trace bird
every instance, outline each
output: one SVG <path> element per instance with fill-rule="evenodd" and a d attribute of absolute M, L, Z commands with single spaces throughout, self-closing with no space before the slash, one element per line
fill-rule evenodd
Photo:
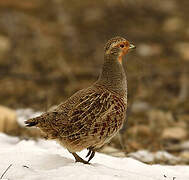
<path fill-rule="evenodd" d="M 123 66 L 123 58 L 130 50 L 136 47 L 126 39 L 117 35 L 106 42 L 104 49 L 104 63 L 102 67 L 102 70 L 97 81 L 90 86 L 77 92 L 60 104 L 54 109 L 48 111 L 37 117 L 29 119 L 25 121 L 26 126 L 30 127 L 34 126 L 39 128 L 50 139 L 54 139 L 70 152 L 74 157 L 76 162 L 80 162 L 86 164 L 90 164 L 91 159 L 95 156 L 95 152 L 117 134 L 123 125 L 126 118 L 127 100 L 127 84 L 126 75 Z M 87 161 L 80 157 L 77 153 L 85 149 L 89 150 L 88 151 L 86 158 L 88 157 Z"/>

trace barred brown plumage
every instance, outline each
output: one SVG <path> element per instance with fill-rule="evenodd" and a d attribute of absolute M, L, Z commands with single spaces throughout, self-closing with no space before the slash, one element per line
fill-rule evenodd
<path fill-rule="evenodd" d="M 95 151 L 109 141 L 119 130 L 121 128 L 126 117 L 127 99 L 127 85 L 125 73 L 122 64 L 122 56 L 126 54 L 132 46 L 130 44 L 126 39 L 120 37 L 116 37 L 110 40 L 109 40 L 105 47 L 104 62 L 101 75 L 100 75 L 98 80 L 91 86 L 85 89 L 79 91 L 62 103 L 55 109 L 44 113 L 40 116 L 36 118 L 30 119 L 25 122 L 27 126 L 35 126 L 39 128 L 51 139 L 55 139 L 72 153 L 77 162 L 89 163 L 90 160 L 94 157 Z M 86 155 L 90 157 L 86 162 L 75 153 L 87 148 L 90 152 Z"/>

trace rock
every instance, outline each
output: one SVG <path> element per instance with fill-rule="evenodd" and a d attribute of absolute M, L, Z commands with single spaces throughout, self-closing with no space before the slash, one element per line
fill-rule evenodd
<path fill-rule="evenodd" d="M 92 22 L 97 21 L 103 17 L 103 15 L 104 15 L 102 10 L 98 8 L 93 8 L 95 9 L 90 9 L 85 11 L 84 18 L 85 22 L 88 23 Z"/>
<path fill-rule="evenodd" d="M 139 151 L 131 153 L 128 154 L 130 158 L 131 157 L 135 159 L 139 160 L 146 163 L 150 163 L 154 161 L 154 155 L 148 151 L 146 150 L 139 150 Z"/>
<path fill-rule="evenodd" d="M 26 10 L 31 9 L 38 7 L 39 9 L 39 5 L 38 4 L 41 4 L 43 1 L 41 1 L 37 4 L 36 1 L 37 0 L 26 1 L 28 0 L 22 0 L 22 2 L 18 0 L 1 0 L 0 2 L 0 6 L 4 8 L 11 8 L 9 7 L 13 8 L 17 9 L 15 8 L 21 9 L 19 8 L 24 9 L 28 9 Z"/>
<path fill-rule="evenodd" d="M 185 141 L 187 142 L 183 142 L 181 145 L 182 150 L 188 150 L 189 152 L 189 141 Z"/>
<path fill-rule="evenodd" d="M 138 150 L 142 149 L 142 146 L 139 142 L 135 141 L 130 141 L 128 142 L 127 143 L 127 151 L 129 152 Z"/>
<path fill-rule="evenodd" d="M 134 126 L 128 129 L 128 133 L 142 136 L 150 136 L 151 134 L 151 132 L 148 126 L 144 125 L 138 125 Z"/>
<path fill-rule="evenodd" d="M 162 26 L 164 31 L 167 32 L 176 32 L 180 30 L 181 29 L 183 29 L 183 25 L 184 23 L 182 19 L 177 17 L 174 17 L 166 19 L 164 23 L 163 22 L 163 26 Z"/>
<path fill-rule="evenodd" d="M 125 157 L 125 153 L 120 151 L 120 150 L 110 146 L 104 146 L 100 151 L 100 152 L 111 155 L 117 157 Z"/>
<path fill-rule="evenodd" d="M 187 141 L 177 144 L 169 144 L 167 148 L 166 146 L 166 150 L 170 152 L 176 152 L 189 151 L 189 141 Z"/>
<path fill-rule="evenodd" d="M 160 151 L 153 153 L 146 150 L 141 150 L 133 153 L 129 153 L 129 156 L 146 163 L 157 163 L 157 162 L 162 164 L 163 163 L 176 164 L 180 162 L 181 162 L 181 158 L 175 156 L 170 154 L 170 153 L 164 151 Z"/>
<path fill-rule="evenodd" d="M 147 111 L 151 108 L 149 104 L 145 102 L 140 101 L 137 101 L 133 102 L 133 103 L 131 107 L 133 109 L 131 109 L 133 113 L 137 113 Z"/>
<path fill-rule="evenodd" d="M 167 128 L 163 130 L 162 137 L 162 139 L 167 140 L 182 140 L 186 139 L 187 135 L 187 132 L 185 128 L 179 127 L 170 127 L 172 128 Z"/>
<path fill-rule="evenodd" d="M 180 127 L 185 129 L 187 126 L 187 122 L 183 121 L 179 121 L 177 122 L 176 122 L 172 125 L 175 127 Z"/>
<path fill-rule="evenodd" d="M 183 42 L 181 42 L 177 44 L 176 45 L 174 48 L 176 52 L 177 51 L 184 60 L 189 61 L 189 43 Z"/>
<path fill-rule="evenodd" d="M 24 126 L 22 121 L 22 123 L 20 122 L 22 120 L 26 120 L 27 118 L 25 115 L 25 119 L 21 116 L 21 117 L 18 117 L 18 115 L 20 116 L 21 112 L 24 112 L 19 110 L 20 114 L 18 112 L 6 107 L 2 106 L 0 106 L 0 132 L 2 132 L 10 135 L 24 137 L 31 137 L 36 138 L 41 137 L 45 137 L 41 132 L 39 129 L 35 128 L 25 128 L 25 124 Z M 20 119 L 20 121 L 19 122 L 18 120 Z"/>
<path fill-rule="evenodd" d="M 142 56 L 146 57 L 147 56 L 153 56 L 158 55 L 162 53 L 162 49 L 160 45 L 156 44 L 139 44 L 137 47 L 137 53 Z"/>
<path fill-rule="evenodd" d="M 178 7 L 175 1 L 169 0 L 164 0 L 166 1 L 156 1 L 156 2 L 158 5 L 158 8 L 162 10 L 160 11 L 167 12 L 165 13 L 170 12 L 176 11 Z M 158 3 L 157 2 L 158 2 L 160 3 Z"/>
<path fill-rule="evenodd" d="M 10 42 L 10 41 L 7 37 L 0 35 L 0 55 L 1 55 L 9 50 L 11 45 Z"/>
<path fill-rule="evenodd" d="M 0 132 L 5 132 L 3 133 L 11 134 L 18 129 L 19 126 L 16 119 L 17 118 L 16 113 L 15 111 L 9 108 L 2 106 L 0 106 Z"/>
<path fill-rule="evenodd" d="M 186 29 L 186 34 L 188 38 L 189 36 L 189 27 L 187 28 Z"/>
<path fill-rule="evenodd" d="M 181 158 L 175 156 L 165 151 L 159 151 L 155 153 L 154 154 L 154 158 L 155 162 L 163 162 L 167 164 L 167 162 L 170 164 L 174 165 L 182 161 Z"/>
<path fill-rule="evenodd" d="M 181 114 L 183 115 L 179 115 L 178 118 L 181 123 L 182 121 L 187 123 L 188 125 L 189 123 L 189 114 Z"/>
<path fill-rule="evenodd" d="M 185 160 L 189 161 L 189 151 L 184 151 L 180 153 L 180 157 L 184 159 Z"/>
<path fill-rule="evenodd" d="M 150 122 L 150 126 L 152 129 L 156 129 L 157 127 L 162 128 L 169 126 L 167 125 L 172 125 L 174 123 L 174 119 L 172 113 L 168 111 L 169 112 L 165 112 L 161 110 L 157 109 L 152 109 L 154 110 L 149 110 L 151 111 L 147 112 L 148 118 Z"/>

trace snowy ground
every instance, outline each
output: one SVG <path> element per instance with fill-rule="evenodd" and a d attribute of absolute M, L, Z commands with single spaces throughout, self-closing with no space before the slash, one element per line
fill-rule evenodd
<path fill-rule="evenodd" d="M 151 165 L 147 165 L 136 160 L 129 158 L 117 158 L 98 153 L 97 152 L 95 158 L 91 161 L 92 165 L 86 165 L 79 163 L 75 163 L 71 154 L 54 141 L 50 141 L 40 140 L 37 142 L 30 140 L 28 141 L 24 140 L 20 141 L 17 137 L 10 137 L 4 134 L 0 134 L 0 177 L 6 169 L 11 163 L 12 165 L 5 174 L 2 179 L 17 180 L 76 180 L 74 179 L 81 180 L 98 180 L 116 180 L 120 179 L 129 180 L 189 180 L 189 166 L 171 166 Z M 88 153 L 84 151 L 79 154 L 83 157 Z"/>

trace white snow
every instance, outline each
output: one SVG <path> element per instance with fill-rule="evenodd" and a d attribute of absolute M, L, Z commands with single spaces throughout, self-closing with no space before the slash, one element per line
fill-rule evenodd
<path fill-rule="evenodd" d="M 119 158 L 108 156 L 103 154 L 97 153 L 94 158 L 91 162 L 91 165 L 86 165 L 79 163 L 75 163 L 73 158 L 71 154 L 66 150 L 54 141 L 38 140 L 40 141 L 27 140 L 20 140 L 15 137 L 11 137 L 1 133 L 0 136 L 0 177 L 9 165 L 12 164 L 3 177 L 3 179 L 16 180 L 86 180 L 117 180 L 121 179 L 128 180 L 189 180 L 189 166 L 172 166 L 152 165 L 148 165 L 140 162 L 131 158 Z M 84 152 L 78 153 L 83 157 L 86 155 L 87 151 L 82 151 Z"/>

